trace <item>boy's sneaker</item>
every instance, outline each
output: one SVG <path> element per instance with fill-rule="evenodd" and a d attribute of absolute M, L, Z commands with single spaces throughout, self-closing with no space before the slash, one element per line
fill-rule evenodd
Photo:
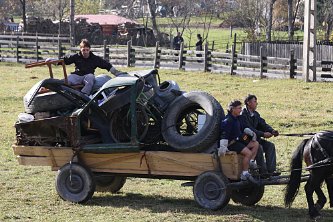
<path fill-rule="evenodd" d="M 249 164 L 249 168 L 253 170 L 259 169 L 258 168 L 258 166 L 254 160 L 250 160 Z"/>
<path fill-rule="evenodd" d="M 281 172 L 277 171 L 275 171 L 270 174 L 273 176 L 280 176 L 281 174 Z"/>
<path fill-rule="evenodd" d="M 240 178 L 242 181 L 249 181 L 255 184 L 256 184 L 259 182 L 254 178 L 253 177 L 249 172 L 242 172 Z"/>

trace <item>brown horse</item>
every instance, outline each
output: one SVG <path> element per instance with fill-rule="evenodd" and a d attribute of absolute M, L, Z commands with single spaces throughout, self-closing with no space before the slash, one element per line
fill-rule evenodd
<path fill-rule="evenodd" d="M 308 206 L 309 214 L 311 218 L 315 218 L 321 215 L 319 212 L 324 206 L 327 200 L 321 188 L 322 182 L 326 182 L 330 200 L 330 207 L 333 207 L 333 178 L 330 178 L 333 173 L 333 131 L 324 131 L 317 133 L 309 139 L 304 139 L 293 154 L 290 166 L 291 173 L 289 183 L 287 184 L 284 201 L 286 207 L 290 207 L 298 192 L 301 180 L 302 166 L 302 158 L 307 165 L 307 169 L 311 172 L 309 178 L 305 185 L 305 189 Z M 314 191 L 318 197 L 316 204 L 314 203 L 313 196 Z"/>

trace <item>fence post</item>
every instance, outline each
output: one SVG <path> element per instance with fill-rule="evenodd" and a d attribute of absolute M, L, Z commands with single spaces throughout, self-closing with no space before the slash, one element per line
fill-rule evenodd
<path fill-rule="evenodd" d="M 103 43 L 103 50 L 104 48 L 103 53 L 103 59 L 107 61 L 108 61 L 110 60 L 109 53 L 110 55 L 109 51 L 110 53 L 108 46 L 107 48 L 106 40 L 104 40 Z"/>
<path fill-rule="evenodd" d="M 267 73 L 267 57 L 265 51 L 263 50 L 263 46 L 261 46 L 260 49 L 260 78 L 264 78 L 264 77 L 263 73 Z"/>
<path fill-rule="evenodd" d="M 204 72 L 208 72 L 211 71 L 210 68 L 211 65 L 210 62 L 211 61 L 210 56 L 211 53 L 208 48 L 208 44 L 207 42 L 204 46 Z"/>
<path fill-rule="evenodd" d="M 131 53 L 132 43 L 133 42 L 129 41 L 127 43 L 127 67 L 130 67 L 131 65 Z"/>
<path fill-rule="evenodd" d="M 16 41 L 16 55 L 17 63 L 19 63 L 19 36 L 17 36 Z"/>
<path fill-rule="evenodd" d="M 289 65 L 290 73 L 290 77 L 291 79 L 295 78 L 296 74 L 297 64 L 297 59 L 295 59 L 294 52 L 294 50 L 291 50 L 290 52 Z"/>
<path fill-rule="evenodd" d="M 237 61 L 236 46 L 236 32 L 234 35 L 234 39 L 232 47 L 231 62 L 230 74 L 233 75 L 237 74 L 233 71 L 237 69 Z"/>
<path fill-rule="evenodd" d="M 178 67 L 179 69 L 183 69 L 183 58 L 184 44 L 182 41 L 180 46 L 179 53 L 179 63 Z"/>
<path fill-rule="evenodd" d="M 39 59 L 39 47 L 38 36 L 36 36 L 36 60 L 38 63 Z"/>
<path fill-rule="evenodd" d="M 154 65 L 154 69 L 160 68 L 160 54 L 159 45 L 159 41 L 157 41 L 156 44 L 155 52 Z"/>
<path fill-rule="evenodd" d="M 58 34 L 58 58 L 60 59 L 62 56 L 63 55 L 61 42 L 60 37 Z"/>
<path fill-rule="evenodd" d="M 212 47 L 211 51 L 214 51 L 215 43 L 215 41 L 212 42 Z"/>

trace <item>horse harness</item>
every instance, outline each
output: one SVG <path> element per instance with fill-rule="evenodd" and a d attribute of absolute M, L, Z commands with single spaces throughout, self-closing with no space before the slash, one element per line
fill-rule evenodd
<path fill-rule="evenodd" d="M 319 136 L 321 139 L 328 140 L 333 140 L 333 132 L 331 131 L 324 131 L 314 135 L 311 139 L 309 144 L 311 148 L 310 153 L 309 151 L 310 158 L 313 164 L 318 165 L 316 166 L 324 164 L 331 163 L 333 159 L 322 146 L 319 140 Z"/>

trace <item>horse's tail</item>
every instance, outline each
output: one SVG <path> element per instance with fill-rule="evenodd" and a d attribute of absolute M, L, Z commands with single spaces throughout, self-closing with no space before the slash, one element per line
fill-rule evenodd
<path fill-rule="evenodd" d="M 302 142 L 297 148 L 294 152 L 291 160 L 290 167 L 291 172 L 289 180 L 289 182 L 286 187 L 285 192 L 284 202 L 286 207 L 290 207 L 294 200 L 298 192 L 301 181 L 301 177 L 302 169 L 301 171 L 302 165 L 304 147 L 309 139 L 306 139 L 302 141 Z"/>

